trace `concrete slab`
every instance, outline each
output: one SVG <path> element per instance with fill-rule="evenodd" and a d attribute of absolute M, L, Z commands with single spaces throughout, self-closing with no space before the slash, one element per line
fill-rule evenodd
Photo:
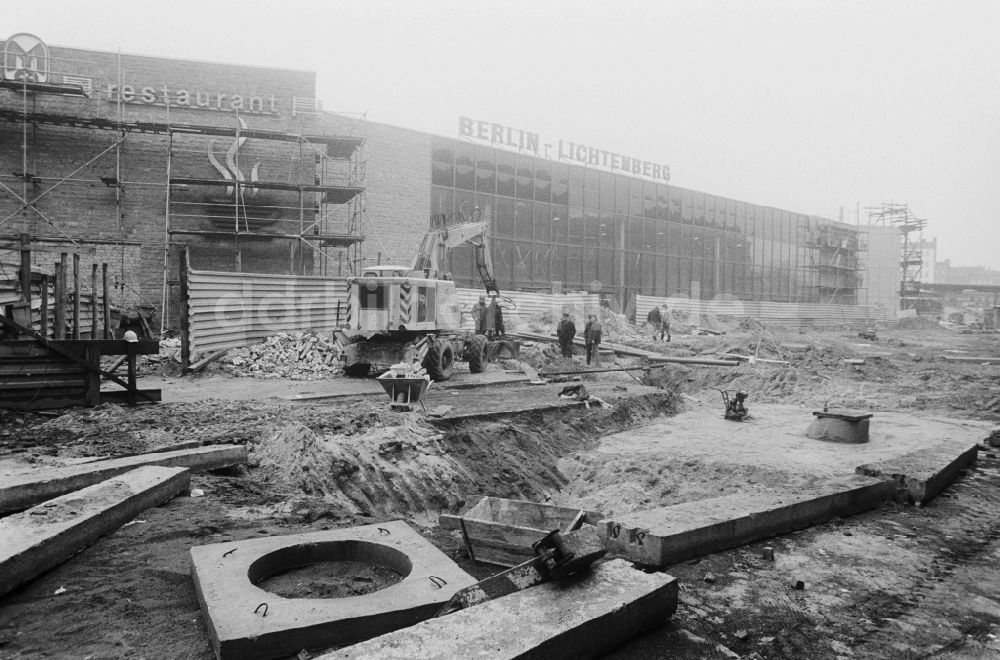
<path fill-rule="evenodd" d="M 665 624 L 677 607 L 678 586 L 676 578 L 662 573 L 645 574 L 620 559 L 596 565 L 593 570 L 568 580 L 543 584 L 439 618 L 434 619 L 346 648 L 320 656 L 314 660 L 444 660 L 482 658 L 493 660 L 533 659 L 553 660 L 591 658 L 611 651 L 638 634 Z"/>
<path fill-rule="evenodd" d="M 477 581 L 401 520 L 358 527 L 289 536 L 264 538 L 195 547 L 191 549 L 192 573 L 217 657 L 223 660 L 252 657 L 262 659 L 293 655 L 304 648 L 313 649 L 352 643 L 411 625 L 430 617 L 459 590 Z M 386 566 L 405 576 L 403 580 L 387 588 L 369 594 L 340 598 L 284 598 L 259 588 L 254 584 L 294 567 L 322 561 L 361 560 Z"/>
<path fill-rule="evenodd" d="M 595 451 L 611 459 L 627 456 L 643 462 L 666 454 L 678 462 L 687 459 L 724 465 L 747 466 L 776 469 L 791 474 L 807 475 L 811 483 L 819 479 L 836 479 L 854 474 L 857 466 L 893 458 L 930 446 L 946 447 L 956 455 L 989 435 L 994 423 L 879 411 L 870 430 L 870 442 L 860 444 L 821 443 L 805 437 L 804 433 L 812 419 L 811 410 L 800 406 L 750 403 L 752 419 L 737 423 L 722 419 L 722 402 L 711 399 L 709 404 L 642 427 L 605 436 Z"/>
<path fill-rule="evenodd" d="M 864 477 L 852 477 L 840 483 L 818 486 L 812 494 L 782 495 L 740 494 L 700 500 L 628 514 L 603 521 L 598 525 L 598 532 L 604 540 L 610 554 L 626 558 L 640 564 L 659 567 L 822 523 L 836 516 L 849 516 L 874 507 L 895 495 L 895 485 L 889 481 Z"/>
<path fill-rule="evenodd" d="M 858 466 L 856 471 L 860 474 L 876 477 L 891 479 L 897 484 L 899 495 L 901 499 L 925 504 L 942 492 L 951 482 L 955 480 L 960 472 L 976 460 L 978 453 L 978 443 L 969 445 L 960 452 L 956 452 L 952 446 L 937 445 L 875 463 Z"/>
<path fill-rule="evenodd" d="M 139 468 L 67 495 L 62 496 L 23 512 L 0 519 L 0 596 L 68 559 L 106 533 L 119 527 L 145 509 L 161 504 L 189 487 L 189 473 L 188 469 L 148 466 Z"/>
<path fill-rule="evenodd" d="M 237 445 L 218 445 L 207 447 L 139 455 L 55 468 L 51 467 L 5 475 L 0 486 L 0 513 L 23 510 L 40 502 L 92 485 L 142 466 L 184 467 L 196 471 L 210 470 L 240 464 L 246 462 L 246 447 Z"/>

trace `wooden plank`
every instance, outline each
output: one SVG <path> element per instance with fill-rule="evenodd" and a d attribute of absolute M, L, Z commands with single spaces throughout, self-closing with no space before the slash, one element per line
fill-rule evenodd
<path fill-rule="evenodd" d="M 189 488 L 189 472 L 186 468 L 150 467 L 140 468 L 39 505 L 25 512 L 0 519 L 0 595 L 5 594 L 68 559 L 103 535 L 117 528 L 147 508 L 161 504 Z"/>
<path fill-rule="evenodd" d="M 73 378 L 53 379 L 34 379 L 28 378 L 12 381 L 0 382 L 0 391 L 21 390 L 54 387 L 82 387 L 86 384 L 84 378 L 80 377 Z"/>
<path fill-rule="evenodd" d="M 87 406 L 95 406 L 101 404 L 101 375 L 93 370 L 87 370 L 85 380 L 85 385 L 84 398 Z M 100 365 L 100 348 L 95 344 L 91 344 L 87 349 L 85 359 L 92 364 Z"/>
<path fill-rule="evenodd" d="M 73 257 L 73 323 L 72 338 L 78 341 L 81 337 L 80 332 L 80 313 L 81 309 L 80 292 L 80 255 L 74 252 Z"/>
<path fill-rule="evenodd" d="M 103 312 L 104 340 L 112 339 L 113 335 L 111 325 L 110 300 L 110 287 L 108 269 L 108 263 L 102 263 L 102 278 L 103 292 L 102 296 L 103 304 Z"/>
<path fill-rule="evenodd" d="M 181 372 L 184 373 L 190 365 L 190 331 L 189 308 L 189 286 L 188 279 L 190 275 L 189 258 L 189 249 L 185 247 L 180 255 L 180 295 L 179 308 L 181 339 Z"/>
<path fill-rule="evenodd" d="M 52 340 L 45 344 L 32 339 L 23 340 L 0 340 L 0 357 L 7 355 L 46 355 L 50 352 L 45 349 L 47 344 L 55 344 L 79 357 L 83 357 L 86 353 L 88 346 L 95 344 L 100 348 L 101 356 L 114 355 L 127 355 L 130 343 L 120 339 L 104 340 L 61 340 L 57 342 Z M 154 340 L 142 340 L 133 343 L 137 354 L 157 354 L 159 350 L 159 342 Z"/>
<path fill-rule="evenodd" d="M 0 315 L 0 323 L 16 330 L 32 336 L 33 339 L 59 353 L 82 365 L 87 369 L 96 371 L 110 380 L 134 392 L 134 378 L 130 385 L 122 381 L 115 376 L 100 369 L 99 365 L 92 364 L 85 359 L 78 356 L 69 350 L 61 347 L 59 342 L 50 341 L 46 338 L 42 337 L 37 333 L 11 320 L 4 315 Z"/>
<path fill-rule="evenodd" d="M 67 253 L 62 253 L 60 261 L 55 264 L 55 276 L 56 280 L 55 285 L 55 330 L 54 335 L 55 339 L 64 339 L 66 323 L 65 315 L 66 309 L 66 273 L 68 266 L 68 257 Z"/>
<path fill-rule="evenodd" d="M 91 330 L 90 339 L 98 339 L 98 330 L 99 326 L 98 317 L 98 296 L 97 292 L 98 276 L 98 265 L 93 262 L 91 272 L 91 295 L 90 300 L 91 322 Z"/>
<path fill-rule="evenodd" d="M 101 402 L 106 403 L 128 403 L 128 392 L 123 390 L 115 390 L 113 391 L 101 391 Z M 148 402 L 158 402 L 162 401 L 162 389 L 137 389 L 136 396 Z"/>
<path fill-rule="evenodd" d="M 32 301 L 31 276 L 31 252 L 28 248 L 30 240 L 28 234 L 22 233 L 20 236 L 21 247 L 20 254 L 20 281 L 23 301 L 30 307 Z"/>
<path fill-rule="evenodd" d="M 6 476 L 0 484 L 0 512 L 19 511 L 46 500 L 86 487 L 145 465 L 189 468 L 193 471 L 210 470 L 240 464 L 246 461 L 246 447 L 235 445 L 215 445 L 206 447 L 170 452 L 153 453 L 56 468 L 42 468 Z"/>
<path fill-rule="evenodd" d="M 41 287 L 40 330 L 42 336 L 48 337 L 48 310 L 49 306 L 48 285 L 48 276 L 43 274 L 41 282 Z"/>

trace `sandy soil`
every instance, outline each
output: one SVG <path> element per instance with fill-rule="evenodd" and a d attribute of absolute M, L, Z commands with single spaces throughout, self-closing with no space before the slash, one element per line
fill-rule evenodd
<path fill-rule="evenodd" d="M 267 534 L 284 534 L 403 518 L 478 578 L 493 571 L 466 559 L 459 537 L 435 527 L 437 513 L 460 510 L 483 494 L 575 505 L 615 512 L 800 483 L 839 471 L 854 457 L 819 453 L 808 458 L 774 462 L 774 445 L 742 439 L 724 426 L 719 388 L 745 388 L 758 428 L 775 443 L 790 422 L 825 404 L 895 414 L 901 428 L 926 429 L 925 418 L 942 417 L 981 421 L 978 431 L 1000 422 L 1000 365 L 945 362 L 940 355 L 1000 355 L 1000 335 L 950 333 L 933 326 L 883 331 L 874 345 L 846 332 L 796 333 L 740 331 L 738 324 L 725 336 L 678 336 L 668 345 L 635 336 L 614 339 L 671 355 L 694 356 L 739 353 L 788 362 L 737 367 L 668 367 L 649 370 L 643 388 L 625 374 L 587 375 L 582 382 L 613 408 L 511 411 L 556 403 L 559 386 L 517 384 L 465 390 L 442 388 L 427 400 L 479 416 L 431 422 L 421 415 L 389 412 L 383 393 L 299 404 L 272 398 L 327 386 L 323 383 L 281 383 L 207 377 L 161 381 L 184 392 L 183 400 L 133 409 L 109 406 L 49 416 L 0 412 L 0 454 L 6 467 L 47 464 L 97 455 L 124 455 L 183 440 L 247 443 L 252 461 L 246 468 L 193 478 L 206 497 L 181 497 L 153 510 L 0 601 L 0 657 L 211 658 L 206 632 L 188 572 L 187 552 L 190 546 Z M 982 574 L 1000 555 L 1000 470 L 987 460 L 927 508 L 893 507 L 775 540 L 776 562 L 759 559 L 761 543 L 669 568 L 683 580 L 682 606 L 669 627 L 634 642 L 617 657 L 888 657 L 1000 657 L 993 635 L 1000 635 L 997 572 Z M 579 357 L 569 364 L 543 345 L 525 350 L 532 365 L 552 369 L 583 364 Z M 788 590 L 788 579 L 798 576 L 808 585 L 804 591 Z M 865 358 L 865 365 L 849 365 L 844 358 Z M 701 580 L 708 571 L 718 578 L 710 584 Z M 364 574 L 348 570 L 347 582 Z M 334 589 L 321 581 L 310 588 Z"/>

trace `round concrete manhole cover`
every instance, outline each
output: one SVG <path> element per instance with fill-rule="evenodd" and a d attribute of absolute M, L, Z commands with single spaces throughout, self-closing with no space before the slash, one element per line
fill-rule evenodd
<path fill-rule="evenodd" d="M 337 541 L 331 542 L 290 546 L 263 556 L 251 565 L 249 575 L 251 582 L 261 589 L 285 598 L 338 598 L 360 596 L 387 588 L 401 581 L 411 572 L 412 564 L 406 554 L 388 546 L 360 541 Z"/>

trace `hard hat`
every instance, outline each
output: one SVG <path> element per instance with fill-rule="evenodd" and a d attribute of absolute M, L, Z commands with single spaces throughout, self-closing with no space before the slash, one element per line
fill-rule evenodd
<path fill-rule="evenodd" d="M 132 330 L 128 330 L 124 335 L 123 339 L 127 342 L 133 343 L 138 342 L 138 338 L 136 333 Z"/>

